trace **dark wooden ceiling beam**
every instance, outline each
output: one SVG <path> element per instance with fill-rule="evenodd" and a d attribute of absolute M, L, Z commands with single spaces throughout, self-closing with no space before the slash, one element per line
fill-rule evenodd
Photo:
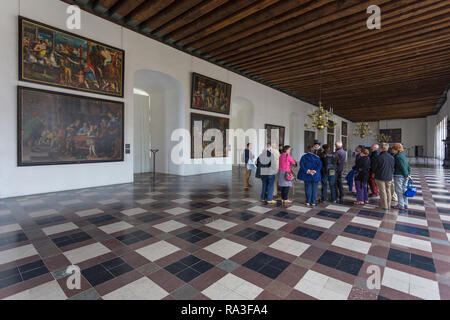
<path fill-rule="evenodd" d="M 228 45 L 223 46 L 220 53 L 213 54 L 220 59 L 224 59 L 230 56 L 234 56 L 238 53 L 250 50 L 290 37 L 317 27 L 330 22 L 330 14 L 334 19 L 338 19 L 356 14 L 364 11 L 368 8 L 367 3 L 356 0 L 349 0 L 344 2 L 335 1 L 330 4 L 307 13 L 300 19 L 293 19 L 282 24 L 252 35 L 250 39 L 242 39 Z M 389 2 L 391 0 L 379 0 L 380 4 Z"/>
<path fill-rule="evenodd" d="M 256 62 L 260 61 L 265 64 L 264 58 L 284 59 L 286 55 L 294 54 L 291 58 L 296 56 L 295 54 L 301 53 L 306 45 L 317 45 L 322 41 L 325 45 L 331 42 L 343 40 L 352 43 L 359 39 L 369 39 L 385 30 L 395 29 L 395 22 L 400 27 L 405 24 L 410 25 L 409 18 L 415 15 L 420 14 L 430 6 L 433 0 L 415 2 L 412 0 L 407 1 L 397 1 L 388 3 L 383 6 L 383 28 L 380 30 L 373 31 L 368 35 L 368 31 L 365 25 L 365 20 L 367 16 L 363 11 L 352 16 L 339 19 L 310 30 L 306 33 L 301 33 L 292 37 L 271 43 L 252 50 L 251 58 L 241 53 L 230 56 L 226 59 L 230 64 L 239 64 L 240 66 L 247 67 L 246 62 Z M 413 2 L 413 4 L 407 5 L 408 2 Z"/>
<path fill-rule="evenodd" d="M 446 43 L 438 44 L 436 47 L 429 45 L 429 42 L 419 45 L 418 38 L 425 39 L 430 36 L 448 33 L 447 28 L 450 28 L 450 16 L 446 17 L 447 22 L 435 26 L 443 29 L 438 29 L 437 31 L 435 27 L 429 28 L 421 28 L 409 37 L 401 36 L 389 38 L 384 45 L 377 43 L 372 43 L 362 47 L 355 47 L 337 52 L 334 50 L 325 50 L 326 53 L 321 57 L 317 55 L 317 52 L 306 55 L 300 62 L 288 60 L 285 64 L 276 66 L 271 65 L 266 68 L 263 67 L 252 69 L 252 73 L 256 74 L 263 77 L 267 74 L 275 73 L 279 74 L 285 71 L 292 72 L 291 70 L 302 70 L 309 65 L 314 64 L 320 68 L 323 64 L 323 71 L 336 66 L 336 61 L 339 60 L 339 64 L 344 64 L 349 65 L 352 63 L 367 61 L 372 63 L 375 58 L 383 63 L 388 63 L 392 58 L 403 57 L 407 59 L 423 54 L 430 48 L 434 51 Z"/>
<path fill-rule="evenodd" d="M 349 33 L 345 33 L 338 39 L 331 39 L 323 40 L 320 46 L 317 41 L 308 40 L 308 44 L 304 43 L 300 52 L 297 49 L 295 53 L 278 54 L 271 58 L 265 58 L 250 62 L 244 63 L 236 62 L 240 68 L 248 69 L 253 71 L 258 70 L 262 67 L 269 68 L 274 65 L 278 65 L 281 58 L 284 65 L 294 61 L 301 62 L 307 54 L 320 53 L 315 56 L 315 60 L 325 59 L 329 56 L 340 54 L 340 49 L 337 53 L 335 49 L 345 45 L 346 52 L 355 52 L 355 49 L 360 49 L 382 46 L 393 42 L 393 38 L 402 39 L 408 38 L 435 30 L 442 29 L 441 23 L 449 22 L 449 17 L 448 13 L 444 13 L 438 17 L 434 14 L 428 15 L 423 15 L 416 19 L 407 19 L 402 22 L 395 19 L 392 23 L 383 25 L 383 32 L 378 33 L 369 38 L 366 35 L 367 30 L 361 32 L 356 35 Z M 326 54 L 320 57 L 321 51 Z"/>
<path fill-rule="evenodd" d="M 180 40 L 185 47 L 189 47 L 198 48 L 195 46 L 192 44 L 199 39 L 207 37 L 228 26 L 238 22 L 250 16 L 256 12 L 268 7 L 274 4 L 279 2 L 281 0 L 261 0 L 257 2 L 257 3 L 245 8 L 237 13 L 223 20 L 195 33 L 188 37 Z"/>
<path fill-rule="evenodd" d="M 432 81 L 436 80 L 441 82 L 441 86 L 446 86 L 442 82 L 443 79 L 450 78 L 450 66 L 441 68 L 442 64 L 435 66 L 433 65 L 430 70 L 426 72 L 426 75 L 419 73 L 415 75 L 405 74 L 401 73 L 401 76 L 393 78 L 395 74 L 395 70 L 391 72 L 382 78 L 378 76 L 359 76 L 349 73 L 337 81 L 330 81 L 330 78 L 323 82 L 322 89 L 323 93 L 332 95 L 347 92 L 355 95 L 363 91 L 366 87 L 382 86 L 386 86 L 390 87 L 407 83 L 421 82 L 427 84 Z M 319 92 L 320 82 L 316 82 L 315 84 L 307 84 L 297 83 L 285 86 L 289 90 L 305 92 L 305 94 L 313 92 Z M 436 90 L 435 86 L 434 88 L 429 88 L 429 90 Z M 384 75 L 382 72 L 380 75 Z"/>
<path fill-rule="evenodd" d="M 185 12 L 194 7 L 204 0 L 179 0 L 174 2 L 156 14 L 152 16 L 142 23 L 140 27 L 147 32 L 155 33 L 155 30 L 167 23 L 168 23 Z"/>
<path fill-rule="evenodd" d="M 156 32 L 157 32 L 164 36 L 168 36 L 172 32 L 183 27 L 192 22 L 202 20 L 204 16 L 208 14 L 214 10 L 230 2 L 227 0 L 210 0 L 208 1 L 202 1 L 196 6 L 190 9 L 182 15 L 157 29 Z M 170 39 L 170 37 L 167 38 Z"/>
<path fill-rule="evenodd" d="M 176 0 L 165 0 L 163 1 L 143 1 L 142 3 L 126 16 L 126 20 L 129 25 L 137 27 L 143 25 L 146 21 L 171 4 Z"/>
<path fill-rule="evenodd" d="M 240 0 L 238 1 L 230 1 L 226 4 L 219 9 L 221 10 L 215 10 L 204 16 L 200 19 L 198 19 L 193 22 L 178 28 L 165 36 L 173 42 L 177 42 L 182 39 L 194 34 L 207 27 L 224 20 L 230 16 L 234 15 L 245 8 L 250 6 L 254 3 L 261 0 Z"/>
<path fill-rule="evenodd" d="M 354 97 L 361 96 L 367 86 L 391 86 L 399 84 L 404 84 L 410 81 L 414 82 L 419 80 L 422 82 L 422 86 L 427 87 L 430 82 L 435 79 L 439 79 L 440 86 L 438 86 L 433 89 L 426 89 L 432 92 L 439 92 L 440 88 L 444 87 L 441 79 L 445 79 L 448 75 L 450 71 L 450 67 L 445 69 L 429 73 L 429 78 L 411 79 L 408 75 L 403 78 L 398 78 L 398 81 L 381 80 L 377 82 L 371 82 L 366 80 L 358 82 L 357 79 L 353 81 L 349 80 L 347 85 L 330 86 L 322 90 L 324 98 L 332 97 L 334 99 L 339 96 L 343 95 L 347 92 L 349 97 Z M 319 98 L 318 85 L 312 86 L 290 86 L 285 88 L 293 92 L 302 92 L 305 96 L 316 97 L 315 101 Z M 408 97 L 412 97 L 413 95 L 409 93 Z"/>
<path fill-rule="evenodd" d="M 119 0 L 117 3 L 108 10 L 109 14 L 108 14 L 112 19 L 117 20 L 125 20 L 128 15 L 130 14 L 137 8 L 147 0 L 138 0 L 134 1 L 124 0 Z"/>
<path fill-rule="evenodd" d="M 304 70 L 297 70 L 294 72 L 285 72 L 277 74 L 268 75 L 266 79 L 270 80 L 276 77 L 278 82 L 281 83 L 287 81 L 294 81 L 304 77 L 313 76 L 317 76 L 320 70 L 320 65 L 317 66 L 303 69 Z M 375 58 L 371 61 L 367 61 L 355 62 L 355 65 L 351 66 L 353 68 L 361 67 L 365 70 L 370 71 L 373 67 L 375 65 L 380 62 L 384 62 L 388 64 L 384 57 L 380 58 Z M 329 66 L 325 67 L 323 72 L 332 74 L 338 72 L 348 70 L 349 66 L 336 63 L 333 67 Z M 450 34 L 443 32 L 445 34 L 438 39 L 444 41 L 449 41 Z M 432 39 L 434 40 L 424 40 L 421 42 L 426 42 L 432 44 L 438 40 Z M 405 63 L 409 60 L 414 60 L 409 58 Z M 393 60 L 397 58 L 394 56 Z"/>
<path fill-rule="evenodd" d="M 301 16 L 315 9 L 325 5 L 331 2 L 330 0 L 310 1 L 309 3 L 293 0 L 286 1 L 283 1 L 276 5 L 265 9 L 243 20 L 238 24 L 234 24 L 225 29 L 219 31 L 214 34 L 214 38 L 221 41 L 214 41 L 209 37 L 203 38 L 189 45 L 199 50 L 207 52 L 212 54 L 213 50 L 243 38 L 247 38 L 256 33 L 290 20 Z"/>
<path fill-rule="evenodd" d="M 290 0 L 178 0 L 60 0 L 69 3 L 76 3 L 86 10 L 200 58 L 217 64 L 237 73 L 307 102 L 316 104 L 320 97 L 320 87 L 322 87 L 322 101 L 326 107 L 332 106 L 337 113 L 354 121 L 366 121 L 427 116 L 434 113 L 437 102 L 450 81 L 450 5 L 449 1 L 429 0 L 309 0 L 302 1 Z M 367 8 L 371 4 L 380 5 L 382 12 L 382 28 L 378 30 L 366 30 Z"/>

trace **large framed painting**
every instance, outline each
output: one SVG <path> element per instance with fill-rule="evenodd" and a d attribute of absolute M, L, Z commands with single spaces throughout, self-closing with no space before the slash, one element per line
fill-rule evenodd
<path fill-rule="evenodd" d="M 311 151 L 308 149 L 314 145 L 315 137 L 315 132 L 313 131 L 304 131 L 304 153 L 308 153 Z"/>
<path fill-rule="evenodd" d="M 210 129 L 217 129 L 221 134 L 223 138 L 222 144 L 222 149 L 220 150 L 213 148 L 210 153 L 212 158 L 228 157 L 227 132 L 230 127 L 230 122 L 229 118 L 218 117 L 195 113 L 191 113 L 191 158 L 194 159 L 200 158 L 204 158 L 204 150 L 209 147 L 210 144 L 214 143 L 216 137 L 212 137 L 210 141 L 204 139 L 206 131 Z M 198 146 L 194 146 L 197 141 L 201 144 Z"/>
<path fill-rule="evenodd" d="M 334 135 L 332 134 L 327 134 L 327 145 L 332 148 L 334 148 Z"/>
<path fill-rule="evenodd" d="M 101 94 L 118 97 L 124 97 L 124 71 L 125 51 L 118 49 L 35 21 L 19 16 L 19 80 L 36 83 Z"/>
<path fill-rule="evenodd" d="M 348 150 L 348 144 L 347 137 L 344 137 L 343 135 L 342 140 L 343 149 L 346 151 Z"/>
<path fill-rule="evenodd" d="M 328 120 L 327 132 L 333 134 L 334 134 L 335 130 L 335 126 L 332 120 Z"/>
<path fill-rule="evenodd" d="M 193 72 L 192 95 L 191 108 L 201 110 L 229 115 L 230 113 L 231 93 L 232 85 L 198 74 Z"/>
<path fill-rule="evenodd" d="M 343 136 L 347 136 L 348 134 L 347 135 L 348 131 L 348 126 L 347 122 L 343 121 L 342 122 L 342 126 L 341 130 L 342 128 L 341 135 Z"/>
<path fill-rule="evenodd" d="M 18 166 L 25 166 L 69 164 L 104 162 L 115 162 L 124 160 L 124 104 L 121 102 L 96 99 L 80 96 L 23 87 L 18 87 Z"/>
<path fill-rule="evenodd" d="M 390 143 L 401 143 L 402 141 L 402 129 L 380 129 L 380 134 L 384 134 L 391 137 Z"/>
<path fill-rule="evenodd" d="M 266 142 L 267 144 L 272 143 L 272 130 L 279 130 L 279 142 L 277 145 L 279 144 L 284 145 L 285 143 L 285 127 L 276 125 L 269 124 L 265 124 L 266 136 Z"/>

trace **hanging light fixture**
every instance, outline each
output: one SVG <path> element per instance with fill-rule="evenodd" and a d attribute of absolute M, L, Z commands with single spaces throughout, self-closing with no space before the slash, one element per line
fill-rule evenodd
<path fill-rule="evenodd" d="M 306 121 L 305 127 L 309 129 L 315 129 L 322 130 L 326 128 L 334 129 L 337 124 L 334 120 L 334 115 L 332 107 L 327 110 L 323 107 L 322 100 L 322 76 L 323 72 L 322 57 L 322 40 L 321 43 L 321 55 L 320 59 L 321 63 L 320 72 L 320 87 L 319 108 L 307 116 L 311 119 L 311 126 Z"/>
<path fill-rule="evenodd" d="M 366 122 L 361 122 L 356 125 L 356 126 L 353 133 L 355 136 L 359 136 L 360 138 L 364 138 L 373 134 L 373 133 L 368 123 Z"/>

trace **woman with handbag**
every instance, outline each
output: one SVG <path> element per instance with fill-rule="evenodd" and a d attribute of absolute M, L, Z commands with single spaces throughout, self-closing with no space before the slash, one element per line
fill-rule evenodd
<path fill-rule="evenodd" d="M 297 166 L 295 161 L 290 154 L 291 154 L 292 148 L 289 146 L 283 146 L 283 152 L 280 156 L 279 161 L 278 184 L 280 191 L 281 191 L 282 201 L 283 204 L 288 204 L 293 202 L 288 199 L 289 191 L 294 179 L 294 175 L 291 169 L 291 165 Z"/>

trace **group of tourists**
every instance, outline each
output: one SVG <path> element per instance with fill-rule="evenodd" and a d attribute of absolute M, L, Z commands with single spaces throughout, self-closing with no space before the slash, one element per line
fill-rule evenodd
<path fill-rule="evenodd" d="M 298 164 L 291 155 L 292 148 L 290 145 L 274 147 L 269 143 L 256 160 L 252 150 L 252 145 L 248 143 L 244 155 L 246 170 L 244 185 L 246 189 L 252 188 L 249 182 L 253 168 L 256 168 L 256 177 L 262 180 L 261 201 L 270 204 L 276 204 L 279 197 L 283 204 L 290 204 L 289 194 L 295 180 L 298 179 L 304 182 L 306 200 L 304 204 L 308 207 L 314 207 L 320 202 L 326 202 L 344 204 L 343 172 L 347 161 L 347 153 L 343 148 L 341 140 L 335 144 L 335 148 L 331 145 L 322 145 L 316 139 L 313 146 L 308 147 L 309 152 L 303 155 Z M 356 189 L 356 198 L 355 205 L 362 205 L 369 204 L 369 197 L 380 197 L 380 203 L 377 209 L 386 210 L 395 209 L 402 210 L 408 208 L 408 198 L 405 194 L 411 177 L 411 170 L 404 152 L 402 144 L 398 143 L 391 146 L 384 142 L 381 146 L 377 144 L 372 145 L 370 149 L 360 146 L 356 148 L 355 162 L 347 178 L 349 185 L 349 190 L 353 191 L 353 182 Z M 292 170 L 299 167 L 297 176 Z M 322 187 L 319 195 L 319 182 Z M 393 201 L 398 204 L 392 206 Z"/>

